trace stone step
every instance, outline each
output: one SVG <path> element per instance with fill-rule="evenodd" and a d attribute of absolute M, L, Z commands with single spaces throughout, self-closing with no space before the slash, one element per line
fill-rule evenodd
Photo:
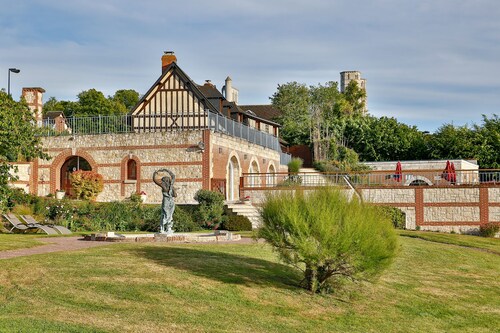
<path fill-rule="evenodd" d="M 249 201 L 244 203 L 228 203 L 227 208 L 234 214 L 247 217 L 252 224 L 252 228 L 257 228 L 262 224 L 261 220 L 260 213 L 257 207 L 253 206 Z"/>

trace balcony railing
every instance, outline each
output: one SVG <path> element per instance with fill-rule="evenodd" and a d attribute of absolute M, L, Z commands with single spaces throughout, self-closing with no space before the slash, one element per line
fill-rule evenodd
<path fill-rule="evenodd" d="M 215 132 L 223 133 L 280 152 L 282 161 L 288 163 L 290 155 L 282 153 L 280 147 L 279 140 L 276 136 L 258 130 L 218 114 L 207 111 L 205 114 L 190 113 L 174 114 L 132 115 L 105 116 L 85 117 L 71 117 L 64 119 L 44 119 L 39 129 L 41 136 L 82 135 L 89 135 L 115 133 L 161 132 L 179 130 L 194 130 L 209 129 Z"/>
<path fill-rule="evenodd" d="M 293 173 L 244 173 L 241 178 L 240 184 L 245 188 L 271 187 L 282 186 L 315 186 L 338 185 L 344 186 L 350 184 L 355 187 L 374 186 L 442 186 L 452 185 L 461 186 L 487 184 L 500 185 L 500 170 L 495 169 L 491 170 L 456 170 L 455 173 L 446 173 L 441 170 L 407 170 L 399 174 L 392 171 L 371 171 L 351 173 L 342 172 L 334 173 L 305 172 Z"/>

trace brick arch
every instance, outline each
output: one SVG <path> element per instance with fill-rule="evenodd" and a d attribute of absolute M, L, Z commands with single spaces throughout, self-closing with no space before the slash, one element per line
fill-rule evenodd
<path fill-rule="evenodd" d="M 242 165 L 238 155 L 236 152 L 232 151 L 228 156 L 228 160 L 226 166 L 226 198 L 229 200 L 235 200 L 239 198 L 239 186 L 240 178 L 242 171 Z M 236 168 L 232 165 L 234 160 Z M 230 173 L 232 169 L 233 174 Z"/>
<path fill-rule="evenodd" d="M 98 168 L 97 164 L 94 159 L 89 153 L 85 151 L 80 149 L 76 149 L 73 154 L 73 149 L 66 149 L 54 158 L 50 168 L 50 193 L 54 193 L 58 188 L 58 183 L 60 182 L 61 174 L 61 168 L 68 158 L 75 156 L 79 156 L 85 159 L 89 163 L 91 167 L 93 172 L 98 172 Z"/>
<path fill-rule="evenodd" d="M 261 166 L 258 160 L 254 155 L 250 160 L 248 167 L 248 174 L 258 174 L 262 172 Z M 258 188 L 261 184 L 261 175 L 250 175 L 248 176 L 249 184 L 252 187 L 257 186 Z M 255 165 L 256 169 L 252 167 Z"/>
<path fill-rule="evenodd" d="M 125 196 L 125 182 L 127 179 L 127 165 L 129 160 L 134 160 L 136 163 L 137 172 L 136 187 L 136 191 L 138 194 L 141 190 L 141 163 L 139 158 L 135 155 L 126 155 L 121 161 L 120 165 L 121 167 L 121 179 L 120 177 L 121 185 L 121 196 Z"/>

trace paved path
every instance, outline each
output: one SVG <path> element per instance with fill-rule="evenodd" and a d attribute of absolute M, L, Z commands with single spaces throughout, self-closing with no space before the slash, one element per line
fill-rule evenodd
<path fill-rule="evenodd" d="M 36 246 L 31 248 L 18 249 L 14 250 L 0 251 L 0 259 L 7 259 L 16 257 L 47 253 L 63 251 L 67 251 L 76 250 L 94 247 L 99 246 L 109 245 L 113 243 L 108 242 L 92 241 L 84 241 L 82 237 L 58 237 L 42 238 L 36 239 L 47 244 L 45 245 Z"/>
<path fill-rule="evenodd" d="M 117 244 L 113 242 L 99 241 L 84 241 L 83 238 L 78 236 L 79 237 L 61 237 L 39 238 L 38 240 L 48 244 L 33 247 L 31 248 L 18 249 L 14 250 L 0 251 L 0 259 L 7 259 L 16 257 L 64 251 L 69 251 L 89 248 L 93 247 Z M 254 242 L 252 238 L 243 238 L 238 241 L 219 241 L 218 243 L 233 243 L 246 244 Z M 217 244 L 214 242 L 201 242 L 199 243 L 190 243 L 193 244 Z"/>

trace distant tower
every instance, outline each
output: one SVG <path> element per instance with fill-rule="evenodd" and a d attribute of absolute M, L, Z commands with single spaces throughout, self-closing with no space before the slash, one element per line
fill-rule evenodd
<path fill-rule="evenodd" d="M 353 81 L 357 82 L 358 86 L 366 91 L 366 79 L 362 78 L 361 77 L 361 72 L 357 71 L 342 71 L 344 72 L 340 72 L 340 91 L 343 93 L 350 82 Z M 365 103 L 365 113 L 367 110 L 367 101 L 366 97 L 364 101 Z"/>
<path fill-rule="evenodd" d="M 26 101 L 33 115 L 38 126 L 41 126 L 42 119 L 43 93 L 45 93 L 45 89 L 38 87 L 27 87 L 22 89 L 22 95 Z"/>

